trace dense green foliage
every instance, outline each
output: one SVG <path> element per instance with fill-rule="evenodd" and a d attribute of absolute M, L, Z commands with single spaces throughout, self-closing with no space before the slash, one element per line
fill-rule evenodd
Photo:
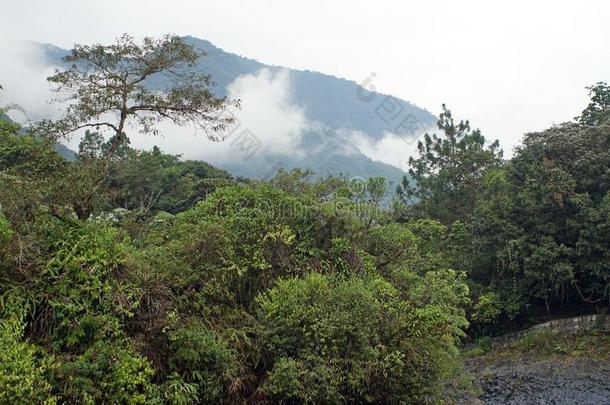
<path fill-rule="evenodd" d="M 410 157 L 409 162 L 411 168 L 409 172 L 413 185 L 406 176 L 402 185 L 398 187 L 398 194 L 418 216 L 434 217 L 448 224 L 469 216 L 483 187 L 483 177 L 491 169 L 500 165 L 502 156 L 498 141 L 486 146 L 486 140 L 479 130 L 472 130 L 468 121 L 455 122 L 450 111 L 443 104 L 443 111 L 440 115 L 438 125 L 441 135 L 425 134 L 423 140 L 418 143 L 419 158 Z"/>
<path fill-rule="evenodd" d="M 607 308 L 610 298 L 610 127 L 606 118 L 610 110 L 607 85 L 600 83 L 590 88 L 592 101 L 575 123 L 564 123 L 541 132 L 526 134 L 511 160 L 500 161 L 496 142 L 486 149 L 478 131 L 470 132 L 467 123 L 447 125 L 447 113 L 441 114 L 439 126 L 445 133 L 444 139 L 426 137 L 419 147 L 420 157 L 412 160 L 412 173 L 419 186 L 399 188 L 399 196 L 414 203 L 407 207 L 403 216 L 407 218 L 427 217 L 437 219 L 449 227 L 451 236 L 445 243 L 452 257 L 451 267 L 467 272 L 472 295 L 473 305 L 471 309 L 472 333 L 497 331 L 507 326 L 509 321 L 528 322 L 544 312 L 547 316 L 559 311 L 585 312 Z"/>
<path fill-rule="evenodd" d="M 0 403 L 124 403 L 128 404 L 267 403 L 436 403 L 451 395 L 444 388 L 454 369 L 461 339 L 502 330 L 513 322 L 526 322 L 542 308 L 548 314 L 563 307 L 576 311 L 607 308 L 610 296 L 610 133 L 606 84 L 591 87 L 592 102 L 577 121 L 527 135 L 510 160 L 503 160 L 497 141 L 490 144 L 465 121 L 457 124 L 444 106 L 439 123 L 440 135 L 427 135 L 419 145 L 419 157 L 410 160 L 412 179 L 403 181 L 392 209 L 383 209 L 387 180 L 373 177 L 361 183 L 341 177 L 315 178 L 306 170 L 281 171 L 269 182 L 239 180 L 203 162 L 182 161 L 155 148 L 148 152 L 131 149 L 126 134 L 118 130 L 107 142 L 98 132 L 85 133 L 76 160 L 66 161 L 56 151 L 54 141 L 23 133 L 15 123 L 0 121 Z"/>
<path fill-rule="evenodd" d="M 69 180 L 76 193 L 80 182 L 96 181 L 85 174 L 101 162 L 96 150 L 105 146 L 89 133 L 75 162 L 63 161 L 50 143 L 20 134 L 15 126 L 4 126 L 2 157 L 4 190 L 2 194 L 0 308 L 3 314 L 0 352 L 6 368 L 0 380 L 12 400 L 66 403 L 140 403 L 281 402 L 286 403 L 432 401 L 442 395 L 442 384 L 457 353 L 455 347 L 468 325 L 465 308 L 469 300 L 464 274 L 451 269 L 438 248 L 435 236 L 446 234 L 446 227 L 428 219 L 397 224 L 390 213 L 377 209 L 386 189 L 383 179 L 372 179 L 360 185 L 339 177 L 312 181 L 310 172 L 282 172 L 270 183 L 239 183 L 224 173 L 199 162 L 185 162 L 157 150 L 141 152 L 125 147 L 112 161 L 110 175 L 96 196 L 96 211 L 87 221 L 75 218 L 70 199 L 79 197 L 62 191 Z"/>
<path fill-rule="evenodd" d="M 448 269 L 440 256 L 432 264 L 427 260 L 432 253 L 424 234 L 444 230 L 435 222 L 392 223 L 388 215 L 359 209 L 380 197 L 374 192 L 354 191 L 347 180 L 331 178 L 314 184 L 305 180 L 307 173 L 283 173 L 273 181 L 276 186 L 235 184 L 220 188 L 194 207 L 174 215 L 161 211 L 124 210 L 123 216 L 103 214 L 80 222 L 58 209 L 51 211 L 41 201 L 30 206 L 26 217 L 6 215 L 15 222 L 1 221 L 5 250 L 1 287 L 5 311 L 13 311 L 6 303 L 18 302 L 23 319 L 7 320 L 3 334 L 11 341 L 0 349 L 19 370 L 11 371 L 26 379 L 19 395 L 32 399 L 44 392 L 59 402 L 182 403 L 221 401 L 339 402 L 343 401 L 372 402 L 395 400 L 420 401 L 439 393 L 439 382 L 447 370 L 447 360 L 455 355 L 455 345 L 467 325 L 463 306 L 469 299 L 463 275 Z M 159 152 L 129 152 L 116 164 L 129 188 L 113 178 L 107 189 L 108 196 L 129 189 L 134 200 L 151 191 L 137 185 L 141 178 L 127 174 L 155 156 L 172 164 L 151 166 L 147 186 L 157 187 L 157 180 L 172 182 L 185 164 Z M 78 170 L 83 160 L 64 164 L 67 170 Z M 25 241 L 33 245 L 26 251 L 18 251 Z M 13 197 L 3 193 L 3 204 Z"/>

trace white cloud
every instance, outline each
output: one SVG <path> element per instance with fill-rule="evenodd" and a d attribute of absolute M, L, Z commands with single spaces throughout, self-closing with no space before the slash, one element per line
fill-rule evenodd
<path fill-rule="evenodd" d="M 132 145 L 139 148 L 149 148 L 152 144 L 156 144 L 169 153 L 181 154 L 187 159 L 200 159 L 218 165 L 243 161 L 247 153 L 238 146 L 245 130 L 250 138 L 254 137 L 260 144 L 255 153 L 299 154 L 298 145 L 304 130 L 309 129 L 309 124 L 302 110 L 292 102 L 291 96 L 289 72 L 285 70 L 275 70 L 263 69 L 255 74 L 242 75 L 234 80 L 227 89 L 230 98 L 241 100 L 241 108 L 231 111 L 237 119 L 238 127 L 232 126 L 230 131 L 225 132 L 226 139 L 218 142 L 209 141 L 204 134 L 194 134 L 192 127 L 179 128 L 163 122 L 160 126 L 160 132 L 165 136 L 157 138 L 136 134 L 131 135 Z"/>
<path fill-rule="evenodd" d="M 47 102 L 53 96 L 46 78 L 54 73 L 55 67 L 46 63 L 40 48 L 28 42 L 16 41 L 18 42 L 2 40 L 0 44 L 0 53 L 3 59 L 0 65 L 0 84 L 4 89 L 0 94 L 3 105 L 10 104 L 17 104 L 25 111 L 26 115 L 17 110 L 12 110 L 8 113 L 13 119 L 23 124 L 27 123 L 28 120 L 35 121 L 45 118 L 57 116 L 58 108 Z"/>
<path fill-rule="evenodd" d="M 394 166 L 404 171 L 408 171 L 408 163 L 409 157 L 417 155 L 417 142 L 421 137 L 425 131 L 421 131 L 413 136 L 408 136 L 398 135 L 394 133 L 385 132 L 381 139 L 375 139 L 360 131 L 351 131 L 348 137 L 349 141 L 365 155 L 374 160 L 380 161 Z"/>
<path fill-rule="evenodd" d="M 297 147 L 304 130 L 308 129 L 309 125 L 302 110 L 291 101 L 290 77 L 288 70 L 279 70 L 273 73 L 268 69 L 263 69 L 255 75 L 241 75 L 228 86 L 228 91 L 231 98 L 242 100 L 242 109 L 236 112 L 236 116 L 242 121 L 243 127 L 252 131 L 262 143 L 265 150 L 269 153 L 297 154 Z"/>

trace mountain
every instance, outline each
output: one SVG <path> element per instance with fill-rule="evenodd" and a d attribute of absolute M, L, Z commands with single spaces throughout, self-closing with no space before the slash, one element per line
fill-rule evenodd
<path fill-rule="evenodd" d="M 73 161 L 77 159 L 77 154 L 73 151 L 64 145 L 58 142 L 55 146 L 56 151 L 65 159 L 69 161 Z"/>
<path fill-rule="evenodd" d="M 310 122 L 316 122 L 315 130 L 309 129 L 302 134 L 297 153 L 258 153 L 244 161 L 213 162 L 236 175 L 259 178 L 268 178 L 280 167 L 288 169 L 295 167 L 310 168 L 319 175 L 336 174 L 365 177 L 382 176 L 394 182 L 399 181 L 405 173 L 397 167 L 371 159 L 353 145 L 349 135 L 356 132 L 374 143 L 382 139 L 386 133 L 399 133 L 406 128 L 402 136 L 409 136 L 409 131 L 427 128 L 436 124 L 436 117 L 429 112 L 409 102 L 388 95 L 367 91 L 355 82 L 316 72 L 292 69 L 269 65 L 224 51 L 208 41 L 188 36 L 186 41 L 205 54 L 196 67 L 198 72 L 212 75 L 214 82 L 213 89 L 217 95 L 226 96 L 230 85 L 237 79 L 246 75 L 257 75 L 263 68 L 273 72 L 284 71 L 288 72 L 290 83 L 290 102 L 299 108 Z M 61 58 L 69 52 L 48 44 L 39 44 L 50 64 L 61 64 Z M 148 85 L 154 88 L 163 89 L 168 85 L 166 77 L 158 76 L 149 80 Z"/>
<path fill-rule="evenodd" d="M 386 123 L 375 113 L 375 107 L 362 100 L 358 96 L 359 87 L 363 91 L 356 82 L 316 72 L 291 69 L 287 69 L 290 73 L 292 96 L 294 101 L 305 110 L 308 118 L 325 124 L 330 128 L 335 130 L 342 129 L 355 130 L 363 132 L 374 138 L 381 138 L 384 131 L 392 132 L 396 127 Z M 241 75 L 254 74 L 263 68 L 276 69 L 286 69 L 282 67 L 266 65 L 254 60 L 225 52 L 208 41 L 191 37 L 186 37 L 187 41 L 197 49 L 204 51 L 207 55 L 199 62 L 198 69 L 202 72 L 211 74 L 216 84 L 214 88 L 219 94 L 226 95 L 226 88 L 233 80 Z M 380 102 L 388 96 L 390 101 L 399 105 L 403 110 L 402 115 L 412 115 L 424 126 L 430 126 L 436 124 L 436 117 L 427 111 L 408 102 L 391 96 L 377 93 L 373 93 L 369 98 L 375 98 Z"/>
<path fill-rule="evenodd" d="M 69 161 L 72 161 L 76 159 L 76 153 L 64 145 L 60 143 L 56 143 L 55 146 L 56 151 L 65 159 Z M 0 121 L 7 121 L 13 123 L 14 121 L 5 113 L 0 109 Z M 22 130 L 21 132 L 23 133 L 26 131 Z"/>

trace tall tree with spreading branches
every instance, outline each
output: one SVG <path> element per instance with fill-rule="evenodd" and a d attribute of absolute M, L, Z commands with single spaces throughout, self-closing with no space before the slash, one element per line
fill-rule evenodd
<path fill-rule="evenodd" d="M 109 137 L 108 146 L 103 156 L 104 168 L 84 196 L 74 203 L 74 210 L 80 218 L 87 218 L 93 210 L 92 198 L 107 178 L 109 167 L 117 151 L 128 141 L 127 128 L 146 134 L 155 135 L 159 133 L 157 124 L 162 121 L 168 121 L 179 126 L 192 125 L 212 140 L 218 140 L 223 129 L 232 122 L 232 115 L 224 113 L 228 106 L 239 106 L 239 101 L 217 97 L 211 92 L 212 78 L 208 75 L 197 74 L 193 68 L 203 53 L 197 51 L 182 38 L 174 35 L 166 35 L 158 39 L 147 37 L 137 43 L 132 36 L 125 34 L 110 45 L 76 45 L 69 55 L 63 58 L 70 68 L 57 71 L 47 79 L 60 96 L 52 101 L 67 104 L 64 116 L 58 120 L 45 120 L 38 123 L 33 130 L 53 140 L 65 138 L 82 129 L 92 128 Z M 160 76 L 168 77 L 169 87 L 160 90 L 152 88 L 149 83 Z"/>

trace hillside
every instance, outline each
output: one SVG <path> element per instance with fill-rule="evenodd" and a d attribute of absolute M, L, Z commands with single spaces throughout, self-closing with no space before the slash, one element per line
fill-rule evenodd
<path fill-rule="evenodd" d="M 71 161 L 75 160 L 75 152 L 70 149 L 64 145 L 60 143 L 56 143 L 55 147 L 57 152 L 65 159 L 69 161 Z M 0 110 L 0 121 L 4 121 L 13 122 L 9 116 L 5 113 Z"/>

